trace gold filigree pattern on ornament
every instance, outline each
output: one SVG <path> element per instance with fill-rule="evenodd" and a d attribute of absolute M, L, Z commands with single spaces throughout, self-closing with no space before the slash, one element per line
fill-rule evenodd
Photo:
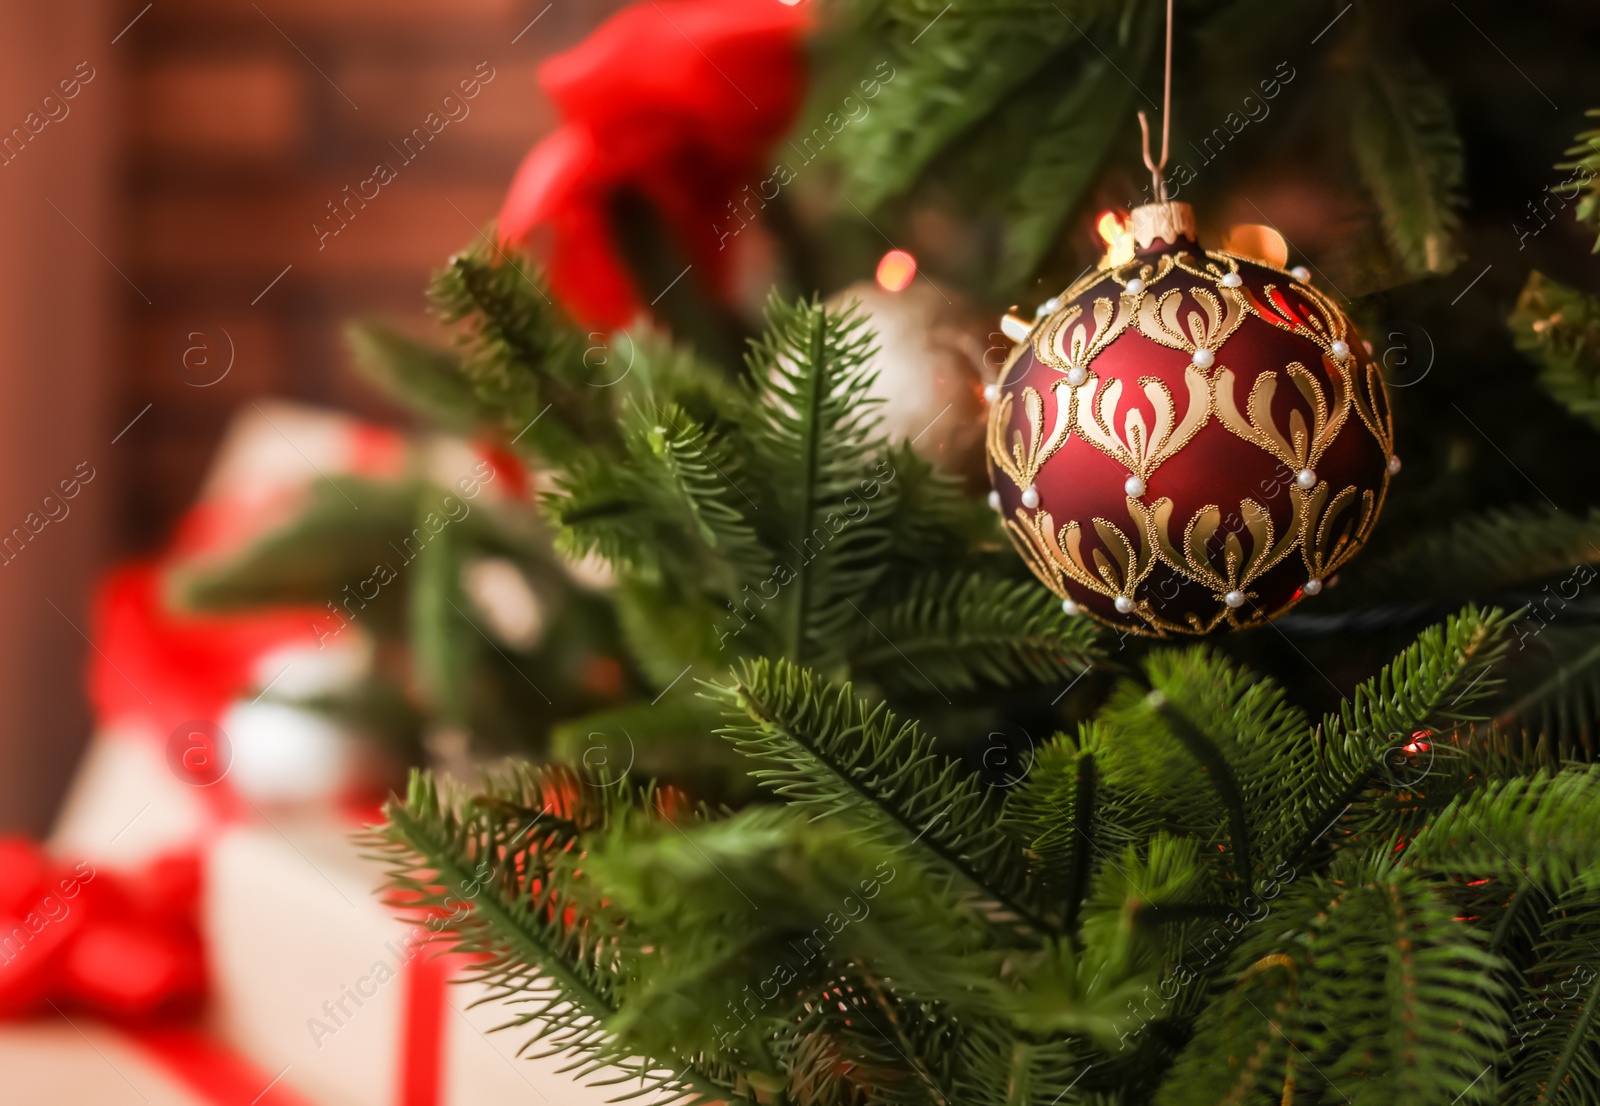
<path fill-rule="evenodd" d="M 1018 547 L 1040 580 L 1055 581 L 1051 590 L 1065 599 L 1069 595 L 1061 581 L 1068 580 L 1093 593 L 1112 599 L 1125 597 L 1139 605 L 1148 606 L 1135 598 L 1135 593 L 1158 561 L 1134 502 L 1128 499 L 1130 524 L 1127 532 L 1107 519 L 1097 517 L 1092 520 L 1100 545 L 1086 558 L 1083 547 L 1083 529 L 1075 519 L 1057 529 L 1051 512 L 1042 509 L 1031 514 L 1019 509 L 1005 525 L 1019 540 Z"/>
<path fill-rule="evenodd" d="M 1147 289 L 1165 278 L 1176 270 L 1178 257 L 1183 255 L 1181 250 L 1178 254 L 1166 253 L 1154 258 L 1154 264 L 1148 259 L 1137 258 L 1113 267 L 1106 271 L 1116 283 L 1125 287 L 1128 282 L 1135 278 L 1140 279 Z"/>
<path fill-rule="evenodd" d="M 1305 500 L 1300 507 L 1302 556 L 1310 579 L 1326 579 L 1357 553 L 1369 537 L 1379 515 L 1387 491 L 1388 479 L 1386 474 L 1379 492 L 1348 487 L 1329 498 L 1329 487 L 1323 483 L 1310 493 L 1291 488 L 1297 500 Z"/>
<path fill-rule="evenodd" d="M 1299 284 L 1290 285 L 1288 289 L 1304 306 L 1303 313 L 1297 312 L 1285 293 L 1276 284 L 1264 284 L 1260 295 L 1247 286 L 1241 287 L 1242 299 L 1251 313 L 1278 328 L 1314 342 L 1329 358 L 1342 365 L 1353 355 L 1348 349 L 1342 357 L 1335 356 L 1333 343 L 1344 341 L 1348 334 L 1347 319 L 1334 303 L 1319 291 L 1309 285 Z"/>
<path fill-rule="evenodd" d="M 1394 451 L 1394 430 L 1387 389 L 1376 362 L 1370 360 L 1356 370 L 1357 379 L 1353 388 L 1354 403 L 1358 416 L 1377 441 L 1384 457 L 1388 458 Z"/>
<path fill-rule="evenodd" d="M 1093 302 L 1091 315 L 1086 316 L 1082 305 L 1074 302 L 1048 320 L 1035 340 L 1036 358 L 1062 371 L 1085 367 L 1125 330 L 1135 316 L 1130 296 L 1122 295 L 1113 300 L 1109 297 L 1097 297 Z"/>
<path fill-rule="evenodd" d="M 1186 252 L 1175 257 L 1176 266 L 1183 271 L 1214 284 L 1221 288 L 1227 287 L 1222 281 L 1230 274 L 1239 274 L 1239 259 L 1234 255 L 1219 251 L 1206 251 L 1203 256 L 1207 260 L 1202 264 L 1194 262 Z"/>
<path fill-rule="evenodd" d="M 1146 337 L 1164 346 L 1192 354 L 1201 348 L 1215 353 L 1239 327 L 1248 313 L 1238 289 L 1219 287 L 1220 295 L 1202 287 L 1171 288 L 1154 297 L 1148 291 L 1141 296 L 1138 306 L 1138 330 Z"/>
<path fill-rule="evenodd" d="M 1123 393 L 1123 380 L 1112 380 L 1102 385 L 1099 377 L 1091 372 L 1081 388 L 1087 390 L 1077 403 L 1077 431 L 1084 440 L 1125 467 L 1132 474 L 1147 482 L 1163 462 L 1178 452 L 1204 427 L 1211 414 L 1211 385 L 1205 373 L 1192 364 L 1185 369 L 1184 380 L 1189 400 L 1180 419 L 1172 391 L 1163 381 L 1153 377 L 1140 377 L 1138 383 L 1153 411 L 1153 425 L 1147 425 L 1145 415 L 1138 405 L 1131 405 L 1123 415 L 1121 431 L 1114 427 L 1115 412 Z"/>
<path fill-rule="evenodd" d="M 1258 598 L 1251 585 L 1290 554 L 1301 537 L 1300 498 L 1291 497 L 1291 517 L 1280 535 L 1270 513 L 1262 503 L 1248 497 L 1240 500 L 1238 515 L 1250 540 L 1248 550 L 1236 531 L 1224 528 L 1221 507 L 1212 503 L 1198 509 L 1184 527 L 1182 545 L 1172 542 L 1171 531 L 1173 504 L 1165 498 L 1143 507 L 1152 542 L 1162 560 L 1177 572 L 1211 591 L 1219 610 L 1208 623 L 1192 613 L 1187 618 L 1196 632 L 1207 633 L 1225 619 L 1234 628 L 1255 621 L 1256 611 L 1226 606 L 1224 597 L 1231 592 L 1239 592 L 1249 601 Z"/>
<path fill-rule="evenodd" d="M 1026 440 L 1021 430 L 1011 430 L 1009 443 L 1006 437 L 1013 415 L 1015 392 L 1006 392 L 997 400 L 988 424 L 988 452 L 991 459 L 1019 488 L 1026 488 L 1033 484 L 1043 466 L 1069 438 L 1074 420 L 1076 401 L 1075 390 L 1063 380 L 1058 380 L 1053 387 L 1055 406 L 1054 418 L 1048 434 L 1044 429 L 1044 401 L 1038 390 L 1030 386 L 1023 388 L 1023 409 L 1027 427 Z"/>
<path fill-rule="evenodd" d="M 1273 402 L 1281 378 L 1278 372 L 1262 372 L 1253 382 L 1243 415 L 1236 405 L 1236 378 L 1231 370 L 1222 366 L 1213 377 L 1213 403 L 1219 421 L 1237 436 L 1257 446 L 1294 471 L 1314 470 L 1324 453 L 1345 426 L 1353 404 L 1352 387 L 1342 370 L 1329 374 L 1331 401 L 1314 373 L 1297 361 L 1288 363 L 1283 373 L 1291 380 L 1310 409 L 1311 424 L 1307 427 L 1305 413 L 1297 406 L 1289 410 L 1287 431 L 1280 428 L 1272 412 Z"/>

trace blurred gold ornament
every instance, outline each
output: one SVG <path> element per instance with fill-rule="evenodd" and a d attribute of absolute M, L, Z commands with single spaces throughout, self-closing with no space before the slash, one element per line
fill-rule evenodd
<path fill-rule="evenodd" d="M 1224 238 L 1223 249 L 1229 253 L 1254 260 L 1273 267 L 1285 268 L 1288 258 L 1288 246 L 1281 233 L 1269 226 L 1258 224 L 1240 224 L 1229 229 Z"/>

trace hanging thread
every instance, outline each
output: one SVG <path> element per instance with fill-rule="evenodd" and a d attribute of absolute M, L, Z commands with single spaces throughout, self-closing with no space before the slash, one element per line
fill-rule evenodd
<path fill-rule="evenodd" d="M 1172 74 L 1173 25 L 1174 0 L 1167 0 L 1164 87 L 1161 151 L 1159 163 L 1152 159 L 1148 121 L 1143 109 L 1137 113 L 1141 129 L 1144 165 L 1151 171 L 1154 193 L 1157 201 L 1164 203 L 1169 200 L 1162 172 L 1168 162 L 1170 131 Z"/>

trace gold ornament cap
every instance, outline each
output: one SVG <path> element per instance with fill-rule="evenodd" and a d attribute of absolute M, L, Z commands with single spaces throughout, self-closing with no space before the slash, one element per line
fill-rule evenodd
<path fill-rule="evenodd" d="M 1132 236 L 1136 250 L 1143 252 L 1151 250 L 1159 241 L 1169 248 L 1184 242 L 1196 242 L 1195 222 L 1192 206 L 1186 203 L 1171 201 L 1140 205 L 1130 212 L 1129 232 Z"/>

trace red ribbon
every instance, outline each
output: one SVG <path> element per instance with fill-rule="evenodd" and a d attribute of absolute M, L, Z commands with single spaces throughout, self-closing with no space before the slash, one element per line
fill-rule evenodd
<path fill-rule="evenodd" d="M 446 986 L 464 958 L 452 955 L 422 953 L 406 965 L 404 1018 L 399 1064 L 399 1106 L 437 1106 L 442 1101 L 446 1059 L 444 1014 L 447 1007 Z"/>

